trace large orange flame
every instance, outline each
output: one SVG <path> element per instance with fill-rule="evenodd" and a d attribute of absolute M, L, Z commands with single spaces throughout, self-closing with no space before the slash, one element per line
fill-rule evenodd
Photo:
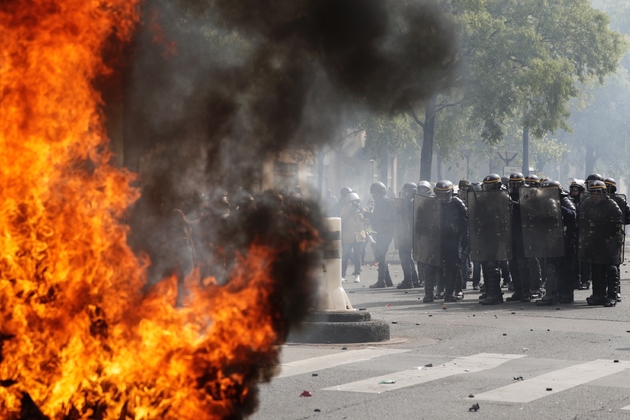
<path fill-rule="evenodd" d="M 270 271 L 277 249 L 254 245 L 240 261 L 227 286 L 203 288 L 191 280 L 188 306 L 175 310 L 176 279 L 165 280 L 147 296 L 141 293 L 145 277 L 143 265 L 126 245 L 127 228 L 119 222 L 138 193 L 128 186 L 133 176 L 111 166 L 99 108 L 102 100 L 92 84 L 95 77 L 109 73 L 100 55 L 106 41 L 112 37 L 128 39 L 138 19 L 136 0 L 10 0 L 0 3 L 0 218 L 0 418 L 19 418 L 27 394 L 43 414 L 51 418 L 156 419 L 201 419 L 229 417 L 249 395 L 248 383 L 257 379 L 258 370 L 241 368 L 241 362 L 253 359 L 260 363 L 274 363 L 278 333 L 272 328 L 279 312 L 269 303 Z"/>

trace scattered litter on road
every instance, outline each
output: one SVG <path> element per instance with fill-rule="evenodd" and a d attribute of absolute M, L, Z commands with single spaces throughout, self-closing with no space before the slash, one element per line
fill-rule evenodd
<path fill-rule="evenodd" d="M 432 314 L 427 315 L 430 317 L 432 317 Z"/>
<path fill-rule="evenodd" d="M 359 311 L 364 311 L 367 309 L 365 308 L 359 308 Z"/>
<path fill-rule="evenodd" d="M 427 364 L 426 363 L 425 367 L 433 367 L 433 364 L 431 363 Z"/>
<path fill-rule="evenodd" d="M 470 398 L 474 398 L 474 395 L 473 394 L 469 394 L 468 398 L 469 397 Z"/>
<path fill-rule="evenodd" d="M 546 391 L 552 391 L 552 388 L 546 388 Z"/>
<path fill-rule="evenodd" d="M 615 363 L 619 363 L 619 360 L 615 359 L 614 362 Z"/>
<path fill-rule="evenodd" d="M 521 351 L 526 352 L 530 349 L 526 348 L 522 348 L 524 349 Z"/>
<path fill-rule="evenodd" d="M 423 368 L 423 366 L 418 367 L 415 369 L 419 370 L 422 370 Z"/>
<path fill-rule="evenodd" d="M 385 306 L 387 307 L 391 307 L 391 303 L 389 303 Z"/>
<path fill-rule="evenodd" d="M 503 336 L 507 336 L 507 333 L 503 333 Z"/>
<path fill-rule="evenodd" d="M 557 306 L 556 310 L 560 310 L 562 308 L 558 307 Z"/>
<path fill-rule="evenodd" d="M 342 347 L 341 350 L 347 350 L 347 347 Z"/>
<path fill-rule="evenodd" d="M 387 379 L 386 380 L 382 380 L 378 383 L 381 384 L 395 384 L 396 382 L 395 380 Z"/>
<path fill-rule="evenodd" d="M 469 369 L 465 369 L 465 372 L 470 372 L 470 370 Z"/>
<path fill-rule="evenodd" d="M 315 410 L 314 408 L 314 412 L 321 412 L 321 410 L 316 408 Z"/>
<path fill-rule="evenodd" d="M 398 322 L 396 321 L 392 321 L 392 324 L 398 324 Z"/>
<path fill-rule="evenodd" d="M 477 315 L 473 314 L 472 316 L 475 317 Z"/>
<path fill-rule="evenodd" d="M 475 412 L 479 410 L 480 407 L 478 403 L 476 403 L 472 405 L 469 409 L 469 411 L 475 411 Z"/>
<path fill-rule="evenodd" d="M 419 323 L 414 324 L 417 326 L 421 324 Z"/>
<path fill-rule="evenodd" d="M 313 373 L 312 376 L 315 377 L 319 375 L 317 373 Z"/>
<path fill-rule="evenodd" d="M 309 391 L 305 390 L 300 394 L 300 397 L 311 397 L 312 395 L 313 394 Z"/>
<path fill-rule="evenodd" d="M 446 305 L 442 305 L 442 309 L 445 310 L 447 310 L 448 309 Z"/>
<path fill-rule="evenodd" d="M 517 312 L 511 312 L 511 314 L 515 314 Z"/>
<path fill-rule="evenodd" d="M 512 378 L 516 381 L 524 380 L 523 379 L 523 377 L 521 376 L 516 377 Z"/>

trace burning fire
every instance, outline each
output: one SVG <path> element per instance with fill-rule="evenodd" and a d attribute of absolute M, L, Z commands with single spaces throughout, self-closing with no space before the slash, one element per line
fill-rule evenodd
<path fill-rule="evenodd" d="M 129 184 L 134 175 L 111 166 L 100 106 L 100 96 L 92 84 L 95 78 L 110 73 L 100 54 L 111 36 L 127 41 L 138 21 L 137 0 L 10 0 L 0 3 L 0 192 L 0 250 L 0 418 L 103 419 L 189 419 L 238 418 L 252 408 L 253 382 L 272 376 L 259 368 L 277 364 L 277 345 L 287 337 L 287 323 L 277 303 L 283 299 L 274 275 L 281 255 L 312 250 L 319 241 L 316 230 L 300 215 L 287 215 L 292 225 L 302 227 L 294 242 L 276 241 L 267 246 L 257 239 L 239 260 L 226 286 L 206 286 L 192 275 L 187 279 L 189 293 L 186 308 L 174 308 L 177 291 L 176 278 L 165 279 L 147 294 L 143 293 L 146 263 L 135 256 L 126 243 L 128 229 L 120 221 L 139 194 Z"/>

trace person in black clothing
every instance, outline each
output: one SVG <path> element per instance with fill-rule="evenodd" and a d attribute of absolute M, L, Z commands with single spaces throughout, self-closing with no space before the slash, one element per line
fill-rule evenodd
<path fill-rule="evenodd" d="M 370 286 L 370 288 L 381 288 L 393 286 L 386 259 L 387 252 L 394 236 L 394 204 L 392 199 L 386 196 L 387 192 L 386 186 L 381 182 L 374 182 L 370 188 L 370 192 L 374 200 L 374 208 L 372 213 L 366 215 L 370 220 L 372 228 L 376 231 L 375 238 L 375 258 L 378 265 L 378 281 Z"/>
<path fill-rule="evenodd" d="M 558 190 L 561 214 L 564 229 L 564 240 L 565 254 L 563 257 L 549 258 L 545 258 L 546 294 L 542 299 L 535 303 L 539 306 L 548 306 L 553 305 L 557 302 L 562 303 L 573 303 L 574 295 L 574 283 L 573 279 L 574 275 L 572 270 L 574 254 L 577 254 L 577 223 L 575 206 L 566 193 L 562 190 L 561 185 L 558 181 L 548 181 L 541 183 L 541 188 L 550 188 Z"/>
<path fill-rule="evenodd" d="M 527 302 L 531 301 L 531 286 L 529 268 L 527 259 L 524 253 L 520 206 L 519 199 L 519 190 L 524 184 L 524 178 L 522 173 L 512 173 L 509 178 L 509 192 L 512 203 L 512 236 L 513 256 L 509 263 L 510 272 L 514 288 L 514 294 L 506 299 L 508 301 L 514 301 Z"/>
<path fill-rule="evenodd" d="M 419 287 L 418 276 L 412 257 L 413 239 L 413 198 L 417 191 L 416 183 L 408 182 L 404 184 L 402 191 L 402 201 L 398 217 L 399 219 L 396 228 L 396 235 L 398 244 L 400 261 L 403 274 L 403 281 L 396 287 L 399 289 L 409 289 L 413 287 Z"/>
<path fill-rule="evenodd" d="M 587 300 L 588 305 L 602 305 L 608 307 L 615 306 L 618 280 L 619 273 L 617 267 L 620 261 L 622 241 L 614 241 L 617 234 L 622 236 L 621 232 L 615 233 L 615 229 L 620 229 L 624 221 L 622 211 L 614 200 L 609 198 L 605 182 L 596 180 L 589 184 L 589 195 L 583 198 L 580 207 L 580 233 L 586 237 L 579 240 L 585 245 L 580 257 L 591 264 L 591 269 L 593 284 L 593 293 Z M 585 243 L 588 239 L 592 243 Z M 600 254 L 603 249 L 605 255 Z"/>
<path fill-rule="evenodd" d="M 424 302 L 433 300 L 433 288 L 438 275 L 442 275 L 445 291 L 444 302 L 456 302 L 458 298 L 454 296 L 456 282 L 460 281 L 460 267 L 463 250 L 468 246 L 468 219 L 466 206 L 459 198 L 453 196 L 453 185 L 451 181 L 443 180 L 436 184 L 434 192 L 441 205 L 441 246 L 440 250 L 441 264 L 437 266 L 427 266 L 425 284 L 425 295 Z"/>

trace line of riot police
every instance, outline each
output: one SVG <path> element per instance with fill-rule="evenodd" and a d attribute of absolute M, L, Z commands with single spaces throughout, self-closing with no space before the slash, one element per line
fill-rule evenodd
<path fill-rule="evenodd" d="M 587 304 L 611 307 L 621 300 L 618 266 L 623 262 L 624 224 L 630 224 L 630 211 L 625 196 L 616 193 L 616 182 L 611 178 L 604 178 L 597 174 L 589 175 L 585 184 L 576 179 L 567 193 L 557 181 L 514 173 L 506 180 L 495 174 L 487 175 L 480 185 L 462 181 L 457 195 L 450 180 L 439 181 L 431 191 L 429 182 L 423 181 L 418 185 L 406 183 L 399 199 L 386 198 L 386 187 L 381 183 L 373 184 L 371 190 L 375 203 L 372 222 L 377 233 L 375 257 L 379 264 L 379 278 L 372 288 L 392 286 L 385 256 L 393 237 L 397 242 L 404 278 L 398 288 L 420 287 L 424 281 L 424 303 L 443 298 L 445 302 L 454 302 L 463 297 L 462 290 L 469 276 L 469 261 L 482 270 L 484 281 L 480 303 L 486 306 L 503 303 L 503 293 L 501 289 L 501 272 L 503 268 L 504 287 L 510 277 L 514 293 L 504 300 L 523 302 L 535 301 L 537 305 L 546 306 L 558 303 L 573 304 L 575 289 L 588 289 L 593 284 L 592 294 L 587 300 Z M 416 272 L 410 253 L 418 264 Z"/>

